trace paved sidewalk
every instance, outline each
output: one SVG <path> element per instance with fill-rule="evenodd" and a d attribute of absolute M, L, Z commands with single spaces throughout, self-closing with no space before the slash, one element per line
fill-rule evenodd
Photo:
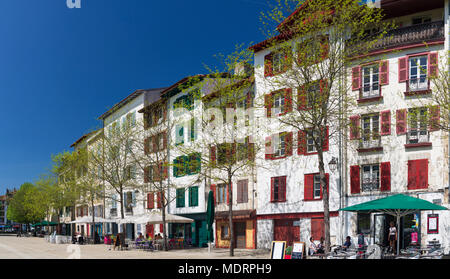
<path fill-rule="evenodd" d="M 208 248 L 183 249 L 167 251 L 158 251 L 150 252 L 133 250 L 125 251 L 110 251 L 108 246 L 102 244 L 92 245 L 51 244 L 42 238 L 28 237 L 17 237 L 14 235 L 0 235 L 0 259 L 95 259 L 232 259 L 269 259 L 270 255 L 270 251 L 264 250 L 257 250 L 235 249 L 235 257 L 229 257 L 229 249 L 212 249 L 211 253 L 208 253 Z"/>

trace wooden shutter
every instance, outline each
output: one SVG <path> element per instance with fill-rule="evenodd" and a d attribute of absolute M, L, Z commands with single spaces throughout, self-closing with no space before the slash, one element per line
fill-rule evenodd
<path fill-rule="evenodd" d="M 429 123 L 428 127 L 429 131 L 436 131 L 440 129 L 440 110 L 439 106 L 431 106 L 429 110 L 430 110 L 429 117 Z"/>
<path fill-rule="evenodd" d="M 428 53 L 428 71 L 429 77 L 437 77 L 438 73 L 438 52 Z"/>
<path fill-rule="evenodd" d="M 210 187 L 211 191 L 213 191 L 214 203 L 215 204 L 217 204 L 216 195 L 216 185 L 214 184 L 213 183 Z"/>
<path fill-rule="evenodd" d="M 427 189 L 428 187 L 428 159 L 421 159 L 419 160 L 412 160 L 408 161 L 408 188 L 409 190 L 420 189 Z"/>
<path fill-rule="evenodd" d="M 157 208 L 162 208 L 162 192 L 157 192 Z"/>
<path fill-rule="evenodd" d="M 352 90 L 359 90 L 361 87 L 361 66 L 357 66 L 352 68 Z"/>
<path fill-rule="evenodd" d="M 279 178 L 279 200 L 283 202 L 287 201 L 286 200 L 286 186 L 287 188 L 286 181 L 287 176 L 284 176 Z"/>
<path fill-rule="evenodd" d="M 381 175 L 380 173 L 381 179 L 380 191 L 390 191 L 391 189 L 391 171 L 390 162 L 384 162 L 380 164 Z"/>
<path fill-rule="evenodd" d="M 306 146 L 306 131 L 304 130 L 302 130 L 298 132 L 298 155 L 302 155 L 306 154 L 307 149 Z"/>
<path fill-rule="evenodd" d="M 324 236 L 324 219 L 322 218 L 312 218 L 311 221 L 311 236 L 315 239 L 317 240 Z"/>
<path fill-rule="evenodd" d="M 305 174 L 304 177 L 304 200 L 313 200 L 314 195 L 313 193 L 314 175 L 315 174 Z"/>
<path fill-rule="evenodd" d="M 406 134 L 407 130 L 407 111 L 406 109 L 396 110 L 396 129 L 397 135 L 401 135 Z"/>
<path fill-rule="evenodd" d="M 147 196 L 147 208 L 149 209 L 153 209 L 154 207 L 154 193 L 152 192 L 150 193 L 148 193 Z"/>
<path fill-rule="evenodd" d="M 360 117 L 361 116 L 358 115 L 350 117 L 350 140 L 359 139 L 360 137 Z"/>
<path fill-rule="evenodd" d="M 360 193 L 360 167 L 357 165 L 350 167 L 350 171 L 351 189 L 351 194 L 355 194 Z"/>
<path fill-rule="evenodd" d="M 271 179 L 270 191 L 271 195 L 270 201 L 273 202 L 274 202 L 274 187 L 275 179 L 277 178 L 273 177 Z"/>
<path fill-rule="evenodd" d="M 325 128 L 320 129 L 322 130 L 322 134 L 324 135 L 323 142 L 323 150 L 321 151 L 325 151 L 324 152 L 329 150 L 329 128 L 328 126 Z"/>
<path fill-rule="evenodd" d="M 398 72 L 399 82 L 406 82 L 408 79 L 408 57 L 403 57 L 398 59 Z"/>
<path fill-rule="evenodd" d="M 264 57 L 264 76 L 267 77 L 273 76 L 273 57 L 272 52 Z"/>
<path fill-rule="evenodd" d="M 293 152 L 293 133 L 291 132 L 289 132 L 285 134 L 286 153 L 286 156 L 292 156 Z"/>
<path fill-rule="evenodd" d="M 380 74 L 380 85 L 388 85 L 389 83 L 389 61 L 387 60 L 385 60 L 380 62 L 379 72 Z"/>
<path fill-rule="evenodd" d="M 305 85 L 303 85 L 299 87 L 298 90 L 298 110 L 306 110 L 307 108 L 307 86 Z"/>
<path fill-rule="evenodd" d="M 158 135 L 154 135 L 152 138 L 152 145 L 153 149 L 152 152 L 157 152 L 159 148 L 158 137 Z"/>
<path fill-rule="evenodd" d="M 284 113 L 287 113 L 292 112 L 293 108 L 292 101 L 292 89 L 288 88 L 289 89 L 285 89 L 285 105 L 284 109 L 285 109 Z"/>
<path fill-rule="evenodd" d="M 160 233 L 164 233 L 164 224 L 160 224 Z"/>
<path fill-rule="evenodd" d="M 266 115 L 269 119 L 271 117 L 272 101 L 272 95 L 270 94 L 266 94 L 265 97 L 265 105 L 266 111 Z"/>
<path fill-rule="evenodd" d="M 390 135 L 391 133 L 391 119 L 390 110 L 386 110 L 388 111 L 383 111 L 380 113 L 381 123 L 381 135 Z"/>
<path fill-rule="evenodd" d="M 148 155 L 149 153 L 149 138 L 146 138 L 144 141 L 144 151 L 145 155 Z"/>
<path fill-rule="evenodd" d="M 145 167 L 144 170 L 144 183 L 148 183 L 149 181 L 149 168 L 151 167 Z"/>
<path fill-rule="evenodd" d="M 272 159 L 272 156 L 273 152 L 271 136 L 267 137 L 266 136 L 265 143 L 265 160 Z"/>

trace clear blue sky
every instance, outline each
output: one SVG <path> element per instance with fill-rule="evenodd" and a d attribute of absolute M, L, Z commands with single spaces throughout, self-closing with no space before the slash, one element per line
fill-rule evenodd
<path fill-rule="evenodd" d="M 101 124 L 97 118 L 110 107 L 137 89 L 162 87 L 169 86 L 185 76 L 206 72 L 202 63 L 213 65 L 216 61 L 213 55 L 219 53 L 229 54 L 233 51 L 236 44 L 258 42 L 264 39 L 260 30 L 259 13 L 267 8 L 266 0 L 102 0 L 82 0 L 82 9 L 67 9 L 66 0 L 1 0 L 0 5 L 0 148 L 0 195 L 6 188 L 17 187 L 27 181 L 33 182 L 51 166 L 51 155 L 70 149 L 70 145 L 82 135 Z"/>

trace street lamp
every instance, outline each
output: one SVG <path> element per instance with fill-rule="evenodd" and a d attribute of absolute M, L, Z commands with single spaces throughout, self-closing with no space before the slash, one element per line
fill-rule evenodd
<path fill-rule="evenodd" d="M 334 173 L 336 171 L 338 162 L 338 158 L 334 157 L 333 156 L 330 162 L 329 161 L 329 166 L 330 170 Z"/>

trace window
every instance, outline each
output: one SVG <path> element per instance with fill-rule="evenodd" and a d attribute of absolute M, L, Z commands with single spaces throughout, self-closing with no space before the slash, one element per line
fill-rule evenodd
<path fill-rule="evenodd" d="M 225 203 L 227 200 L 227 185 L 225 184 L 218 184 L 216 190 L 217 191 L 216 196 L 216 201 L 218 204 L 223 203 Z"/>
<path fill-rule="evenodd" d="M 239 180 L 237 184 L 237 203 L 247 203 L 248 201 L 248 180 Z"/>
<path fill-rule="evenodd" d="M 431 22 L 431 16 L 427 15 L 423 15 L 425 16 L 413 17 L 412 20 L 412 25 L 414 25 L 426 23 Z"/>
<path fill-rule="evenodd" d="M 315 144 L 315 139 L 318 140 L 318 135 L 317 131 L 314 131 L 310 130 L 306 133 L 307 137 L 307 153 L 310 153 L 317 152 Z"/>
<path fill-rule="evenodd" d="M 176 207 L 178 208 L 185 207 L 185 188 L 178 188 L 180 189 L 176 189 Z"/>
<path fill-rule="evenodd" d="M 273 157 L 281 157 L 285 156 L 286 152 L 286 134 L 280 134 L 278 143 L 275 142 L 274 147 Z"/>
<path fill-rule="evenodd" d="M 376 147 L 380 145 L 380 131 L 379 114 L 375 114 L 377 115 L 370 115 L 362 116 L 361 118 L 362 132 L 362 136 L 361 147 L 364 148 Z"/>
<path fill-rule="evenodd" d="M 286 201 L 286 176 L 282 176 L 280 177 L 272 177 L 271 180 L 271 202 L 282 202 Z"/>
<path fill-rule="evenodd" d="M 380 168 L 378 164 L 374 165 L 368 165 L 362 166 L 362 173 L 363 171 L 362 178 L 362 191 L 374 191 L 379 189 L 380 175 Z"/>
<path fill-rule="evenodd" d="M 229 226 L 225 224 L 220 226 L 221 230 L 221 239 L 229 239 L 230 237 L 229 230 Z"/>
<path fill-rule="evenodd" d="M 370 98 L 380 96 L 379 73 L 379 65 L 377 64 L 373 64 L 375 65 L 366 66 L 362 68 L 362 98 Z"/>
<path fill-rule="evenodd" d="M 408 190 L 425 189 L 429 188 L 428 187 L 428 159 L 423 159 L 419 160 L 409 160 L 408 163 Z"/>
<path fill-rule="evenodd" d="M 426 142 L 429 142 L 429 134 L 427 129 L 428 119 L 427 121 L 428 112 L 428 108 L 413 108 L 408 110 L 408 120 L 409 130 L 407 140 L 407 144 L 414 144 Z"/>
<path fill-rule="evenodd" d="M 292 89 L 287 88 L 285 89 L 281 89 L 265 95 L 265 100 L 266 116 L 271 118 L 273 112 L 275 117 L 292 111 Z"/>
<path fill-rule="evenodd" d="M 311 200 L 318 200 L 322 199 L 323 192 L 320 183 L 320 176 L 319 172 L 314 174 L 305 174 L 304 179 L 304 200 L 308 201 Z M 325 184 L 326 182 L 325 188 L 328 189 L 329 181 L 329 174 L 325 173 Z"/>
<path fill-rule="evenodd" d="M 199 187 L 197 186 L 191 186 L 193 187 L 189 187 L 189 206 L 192 207 L 198 206 L 198 191 Z"/>
<path fill-rule="evenodd" d="M 126 180 L 132 179 L 136 179 L 136 166 L 137 165 L 133 164 L 131 165 L 130 165 L 126 167 L 124 175 Z"/>
<path fill-rule="evenodd" d="M 428 71 L 427 66 L 428 68 L 428 56 L 415 56 L 409 58 L 409 91 L 428 90 L 428 80 L 427 75 Z"/>
<path fill-rule="evenodd" d="M 358 213 L 357 216 L 357 233 L 359 234 L 363 233 L 364 234 L 370 234 L 371 214 L 369 213 Z"/>
<path fill-rule="evenodd" d="M 272 96 L 273 100 L 273 104 L 272 109 L 275 109 L 275 114 L 277 115 L 282 113 L 285 109 L 285 97 L 283 93 L 282 92 L 278 92 L 280 93 L 277 93 Z"/>
<path fill-rule="evenodd" d="M 315 199 L 319 199 L 321 198 L 320 175 L 314 175 L 313 193 L 313 198 Z"/>
<path fill-rule="evenodd" d="M 184 125 L 181 125 L 177 124 L 175 129 L 176 137 L 175 141 L 175 145 L 180 145 L 184 144 Z"/>

